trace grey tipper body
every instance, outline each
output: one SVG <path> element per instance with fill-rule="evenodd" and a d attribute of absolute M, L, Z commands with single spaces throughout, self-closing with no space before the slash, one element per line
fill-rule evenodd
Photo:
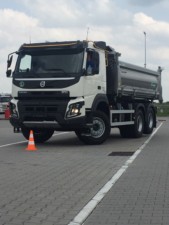
<path fill-rule="evenodd" d="M 129 92 L 129 94 L 134 93 L 136 97 L 144 97 L 142 98 L 149 96 L 149 98 L 153 98 L 155 95 L 158 99 L 158 95 L 161 98 L 162 91 L 160 79 L 159 72 L 160 74 L 160 67 L 158 72 L 154 71 L 144 68 L 120 61 L 119 63 L 120 71 L 119 79 L 121 80 L 118 89 L 122 90 L 122 93 L 126 93 Z"/>

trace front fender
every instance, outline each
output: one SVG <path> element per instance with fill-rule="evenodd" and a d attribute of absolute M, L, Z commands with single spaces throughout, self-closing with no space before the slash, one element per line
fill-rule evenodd
<path fill-rule="evenodd" d="M 92 111 L 96 111 L 96 110 L 100 109 L 102 111 L 105 111 L 103 110 L 105 109 L 102 110 L 101 109 L 102 108 L 99 108 L 99 105 L 103 104 L 108 106 L 109 104 L 107 97 L 105 94 L 100 94 L 96 95 L 96 96 L 93 102 L 92 107 Z"/>

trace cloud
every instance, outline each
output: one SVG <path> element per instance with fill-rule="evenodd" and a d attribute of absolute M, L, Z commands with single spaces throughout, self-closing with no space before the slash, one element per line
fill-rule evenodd
<path fill-rule="evenodd" d="M 0 63 L 0 92 L 11 92 L 11 79 L 7 79 L 5 75 L 6 69 L 6 65 L 7 55 L 11 52 L 16 51 L 21 44 L 28 41 L 30 29 L 38 26 L 38 22 L 37 19 L 29 17 L 24 13 L 16 11 L 9 9 L 1 9 L 0 12 L 0 19 L 1 17 L 0 24 L 0 41 L 1 39 L 0 46 L 0 56 L 1 54 Z"/>
<path fill-rule="evenodd" d="M 1 41 L 0 43 L 0 47 L 4 46 L 15 45 L 17 41 L 19 41 L 23 42 L 29 34 L 30 29 L 31 29 L 38 26 L 38 20 L 34 18 L 32 18 L 23 13 L 9 9 L 3 9 L 5 10 L 0 10 L 0 19 L 1 17 L 0 24 L 0 37 Z"/>
<path fill-rule="evenodd" d="M 158 21 L 153 19 L 153 18 L 146 15 L 142 13 L 137 13 L 136 15 L 135 13 L 133 20 L 133 24 L 136 28 L 138 30 L 142 31 L 146 31 L 147 41 L 150 47 L 154 49 L 155 48 L 163 47 L 163 49 L 166 48 L 169 38 L 169 23 L 162 21 Z"/>
<path fill-rule="evenodd" d="M 169 24 L 168 22 L 158 21 L 154 19 L 153 18 L 148 16 L 143 13 L 138 13 L 134 15 L 134 22 L 136 26 L 144 28 L 145 27 L 146 29 L 156 33 L 164 32 L 165 35 L 169 35 Z"/>
<path fill-rule="evenodd" d="M 146 6 L 144 7 L 148 6 L 151 6 L 157 4 L 159 4 L 166 1 L 167 0 L 128 0 L 129 3 L 135 6 Z"/>
<path fill-rule="evenodd" d="M 80 0 L 64 0 L 66 1 L 58 0 L 50 0 L 50 4 L 45 0 L 40 0 L 32 1 L 30 9 L 30 2 L 29 0 L 22 0 L 23 3 L 28 10 L 29 8 L 31 14 L 36 17 L 40 18 L 41 26 L 46 27 L 58 28 L 62 27 L 69 27 L 70 30 L 73 27 L 85 28 L 86 24 L 100 26 L 116 25 L 122 23 L 121 17 L 119 17 L 119 9 L 115 3 L 111 0 L 91 0 L 93 1 L 87 0 L 86 1 Z M 127 18 L 129 14 L 126 10 L 120 9 L 121 13 L 123 14 L 123 18 L 125 17 Z"/>

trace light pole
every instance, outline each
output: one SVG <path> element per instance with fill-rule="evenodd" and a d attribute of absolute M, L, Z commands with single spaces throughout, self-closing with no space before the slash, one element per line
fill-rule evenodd
<path fill-rule="evenodd" d="M 146 69 L 146 32 L 143 32 L 145 37 L 145 62 L 144 66 Z"/>
<path fill-rule="evenodd" d="M 89 28 L 90 27 L 87 27 L 87 31 L 86 40 L 88 41 Z"/>

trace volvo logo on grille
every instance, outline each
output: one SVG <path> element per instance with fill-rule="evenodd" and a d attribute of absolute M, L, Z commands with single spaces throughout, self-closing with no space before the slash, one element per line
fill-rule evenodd
<path fill-rule="evenodd" d="M 20 81 L 19 84 L 20 87 L 23 88 L 25 86 L 24 81 Z"/>
<path fill-rule="evenodd" d="M 41 81 L 40 83 L 40 87 L 43 87 L 41 88 L 45 87 L 45 81 Z"/>

